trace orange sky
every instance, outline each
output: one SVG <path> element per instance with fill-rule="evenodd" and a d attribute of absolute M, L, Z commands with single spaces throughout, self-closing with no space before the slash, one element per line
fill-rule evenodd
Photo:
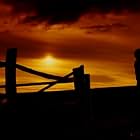
<path fill-rule="evenodd" d="M 91 87 L 106 87 L 115 86 L 134 85 L 135 83 L 134 69 L 133 66 L 134 62 L 134 58 L 133 54 L 135 49 L 139 47 L 140 41 L 140 19 L 139 21 L 140 13 L 135 13 L 125 12 L 116 15 L 112 13 L 109 13 L 105 15 L 97 14 L 87 14 L 82 16 L 78 21 L 68 25 L 64 24 L 55 25 L 47 27 L 43 23 L 37 25 L 17 24 L 17 20 L 23 16 L 19 15 L 15 17 L 11 17 L 9 13 L 11 9 L 4 5 L 0 5 L 0 16 L 2 17 L 0 20 L 0 59 L 4 60 L 4 56 L 7 48 L 12 47 L 18 47 L 18 63 L 20 63 L 41 71 L 46 72 L 53 74 L 64 75 L 71 72 L 72 68 L 84 64 L 87 72 L 91 74 Z M 37 77 L 33 77 L 19 72 L 17 74 L 18 76 L 17 81 L 20 83 L 24 82 L 45 81 L 45 79 L 41 79 Z M 51 64 L 48 63 L 47 56 L 51 55 L 53 60 Z M 0 81 L 3 83 L 5 77 L 1 76 Z M 26 89 L 32 91 L 38 89 L 32 88 L 34 89 Z M 55 87 L 61 89 L 62 89 L 63 87 Z M 2 76 L 3 71 L 1 69 L 1 74 Z M 68 85 L 68 86 L 64 88 L 72 87 Z M 23 89 L 19 91 L 26 91 Z"/>

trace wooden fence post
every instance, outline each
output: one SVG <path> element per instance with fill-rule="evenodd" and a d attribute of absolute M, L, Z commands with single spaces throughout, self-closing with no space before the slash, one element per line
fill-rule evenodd
<path fill-rule="evenodd" d="M 84 83 L 85 89 L 87 92 L 88 95 L 90 91 L 90 74 L 84 74 Z"/>
<path fill-rule="evenodd" d="M 83 118 L 85 127 L 87 127 L 89 124 L 90 118 L 90 116 L 91 118 L 90 113 L 91 115 L 90 110 L 91 112 L 90 108 L 91 110 L 90 105 L 91 105 L 90 102 L 90 75 L 88 74 L 84 74 L 84 66 L 81 66 L 78 68 L 73 69 L 74 79 L 74 84 L 76 93 L 79 94 L 80 98 L 80 102 L 81 114 L 82 116 L 81 117 Z"/>
<path fill-rule="evenodd" d="M 16 64 L 17 50 L 16 48 L 12 48 L 7 50 L 6 61 L 5 75 L 6 77 L 6 93 L 8 97 L 14 97 L 16 94 Z"/>
<path fill-rule="evenodd" d="M 74 79 L 74 84 L 75 90 L 78 94 L 82 94 L 85 87 L 84 84 L 84 66 L 83 65 L 78 68 L 73 69 Z"/>
<path fill-rule="evenodd" d="M 94 114 L 93 113 L 93 104 L 92 95 L 90 89 L 90 74 L 85 74 L 85 97 L 84 95 L 85 106 L 86 110 L 85 108 L 85 113 L 87 113 L 87 118 L 90 120 L 88 121 L 93 121 Z"/>
<path fill-rule="evenodd" d="M 88 92 L 90 88 L 90 75 L 88 74 L 84 74 L 84 66 L 83 65 L 78 68 L 73 69 L 74 78 L 74 82 L 75 90 L 78 94 L 82 94 L 82 97 L 85 93 L 85 95 L 89 93 Z"/>

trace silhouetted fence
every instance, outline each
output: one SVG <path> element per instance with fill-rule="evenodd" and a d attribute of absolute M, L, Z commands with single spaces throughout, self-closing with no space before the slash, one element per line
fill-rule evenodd
<path fill-rule="evenodd" d="M 74 83 L 75 91 L 79 94 L 85 94 L 89 91 L 90 87 L 90 75 L 84 73 L 84 67 L 83 65 L 77 68 L 74 68 L 72 72 L 68 74 L 63 77 L 49 74 L 37 71 L 27 67 L 21 65 L 16 63 L 17 54 L 17 50 L 16 48 L 12 48 L 7 50 L 6 59 L 6 61 L 4 62 L 0 61 L 0 66 L 1 68 L 5 67 L 5 76 L 6 80 L 5 85 L 1 85 L 0 88 L 5 88 L 7 96 L 10 97 L 14 97 L 17 93 L 17 87 L 21 87 L 25 86 L 25 87 L 30 86 L 45 85 L 45 87 L 37 92 L 39 93 L 44 92 L 44 91 L 57 84 L 64 83 L 69 83 L 73 82 Z M 16 69 L 18 69 L 25 72 L 42 77 L 47 79 L 51 79 L 56 81 L 50 82 L 45 82 L 33 83 L 29 83 L 17 84 L 16 81 Z M 74 76 L 71 78 L 69 77 Z"/>

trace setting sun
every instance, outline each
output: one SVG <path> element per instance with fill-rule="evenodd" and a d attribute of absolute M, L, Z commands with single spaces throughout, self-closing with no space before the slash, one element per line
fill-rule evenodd
<path fill-rule="evenodd" d="M 53 65 L 55 63 L 55 59 L 52 55 L 48 55 L 47 57 L 46 55 L 45 62 L 46 64 Z"/>

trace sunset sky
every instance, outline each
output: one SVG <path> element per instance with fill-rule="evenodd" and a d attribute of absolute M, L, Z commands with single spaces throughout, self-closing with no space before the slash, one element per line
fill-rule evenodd
<path fill-rule="evenodd" d="M 14 47 L 18 48 L 18 63 L 19 63 L 40 71 L 57 75 L 63 76 L 71 72 L 74 67 L 77 67 L 84 63 L 86 72 L 91 74 L 91 88 L 101 87 L 124 86 L 131 85 L 135 85 L 136 81 L 135 80 L 134 69 L 133 65 L 135 60 L 133 55 L 136 48 L 140 47 L 140 0 L 0 0 L 0 59 L 4 61 L 5 57 L 6 49 L 10 47 Z M 17 71 L 17 83 L 24 83 L 46 81 L 46 79 L 44 79 Z M 0 83 L 4 85 L 4 69 L 1 69 Z M 21 89 L 18 91 L 36 91 L 42 87 L 34 88 Z M 71 89 L 71 85 L 64 86 L 54 87 L 54 89 Z"/>

